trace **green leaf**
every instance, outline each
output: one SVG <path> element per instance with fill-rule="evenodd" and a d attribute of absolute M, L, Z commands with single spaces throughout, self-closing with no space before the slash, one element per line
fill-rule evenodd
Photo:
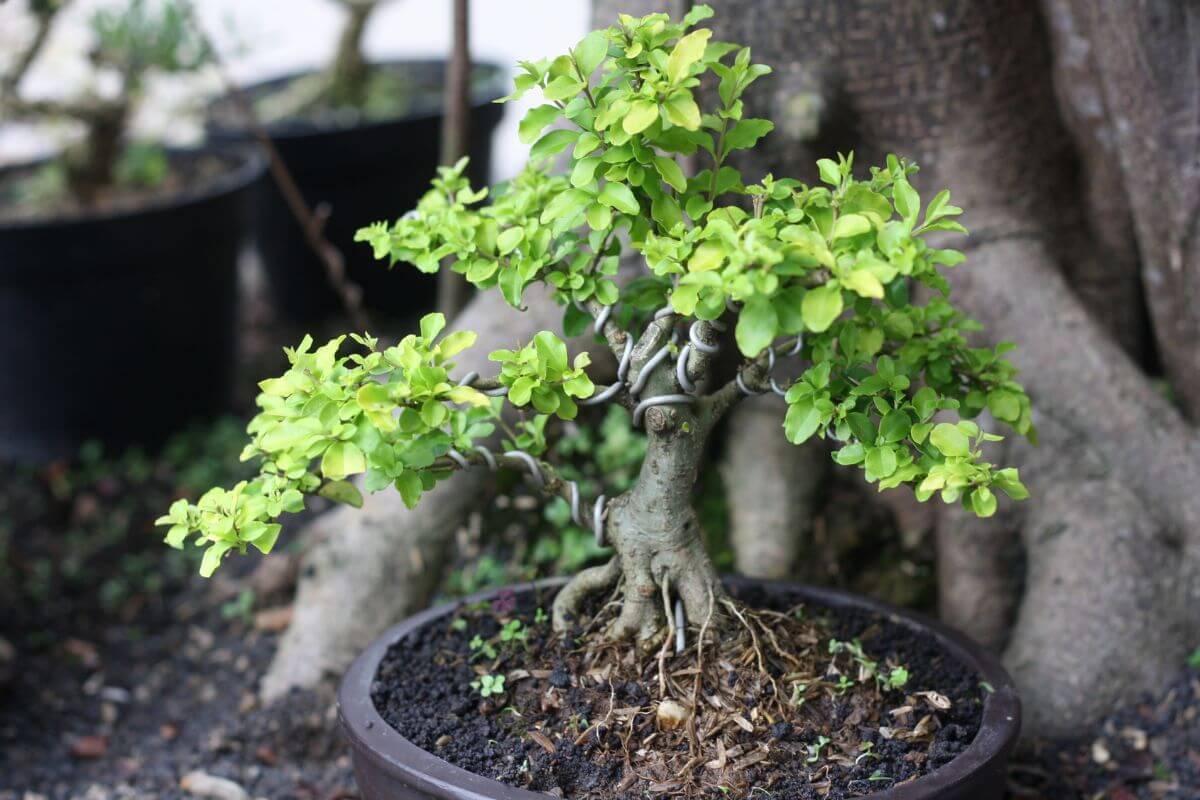
<path fill-rule="evenodd" d="M 897 211 L 904 219 L 910 228 L 916 220 L 920 207 L 920 197 L 916 190 L 904 178 L 900 178 L 895 181 L 893 188 L 893 197 Z"/>
<path fill-rule="evenodd" d="M 399 492 L 406 507 L 410 509 L 415 508 L 420 499 L 423 487 L 420 475 L 416 472 L 407 469 L 396 478 L 395 483 L 396 488 Z"/>
<path fill-rule="evenodd" d="M 918 390 L 913 397 L 912 402 L 914 408 L 922 421 L 928 420 L 937 410 L 938 402 L 938 396 L 935 390 L 927 386 Z"/>
<path fill-rule="evenodd" d="M 701 119 L 700 110 L 690 92 L 683 91 L 672 95 L 665 101 L 663 107 L 670 122 L 687 130 L 696 130 L 700 127 Z"/>
<path fill-rule="evenodd" d="M 861 412 L 852 412 L 846 416 L 846 421 L 855 438 L 867 445 L 874 445 L 877 440 L 877 431 L 875 426 L 867 415 Z"/>
<path fill-rule="evenodd" d="M 775 295 L 772 299 L 779 321 L 780 332 L 784 334 L 798 334 L 804 329 L 804 320 L 802 312 L 802 304 L 805 291 L 802 286 L 790 286 Z"/>
<path fill-rule="evenodd" d="M 814 332 L 822 332 L 828 329 L 841 313 L 844 308 L 844 304 L 840 287 L 825 284 L 807 292 L 803 299 L 801 309 L 807 329 Z"/>
<path fill-rule="evenodd" d="M 658 105 L 649 100 L 636 100 L 631 106 L 622 121 L 622 127 L 625 132 L 631 135 L 637 134 L 648 128 L 658 119 L 659 109 Z"/>
<path fill-rule="evenodd" d="M 735 339 L 742 354 L 750 358 L 758 356 L 765 347 L 769 346 L 776 336 L 778 329 L 778 319 L 775 309 L 768 298 L 755 295 L 747 301 L 739 314 L 735 331 Z"/>
<path fill-rule="evenodd" d="M 524 238 L 524 229 L 520 227 L 514 227 L 504 231 L 497 237 L 497 248 L 500 255 L 506 255 L 516 248 Z"/>
<path fill-rule="evenodd" d="M 993 516 L 997 508 L 997 502 L 993 493 L 986 486 L 977 486 L 971 494 L 970 501 L 972 509 L 977 516 L 985 518 Z"/>
<path fill-rule="evenodd" d="M 998 419 L 1007 422 L 1016 422 L 1021 416 L 1021 406 L 1019 397 L 1014 393 L 1003 390 L 994 390 L 988 393 L 987 402 L 990 413 Z"/>
<path fill-rule="evenodd" d="M 891 476 L 897 468 L 897 458 L 892 448 L 884 446 L 871 448 L 866 454 L 865 465 L 869 479 L 877 480 Z"/>
<path fill-rule="evenodd" d="M 561 75 L 548 83 L 544 90 L 543 94 L 546 100 L 555 101 L 569 100 L 579 94 L 586 84 L 569 75 Z"/>
<path fill-rule="evenodd" d="M 352 442 L 346 441 L 338 441 L 328 447 L 323 455 L 321 463 L 321 472 L 325 477 L 335 481 L 341 480 L 348 476 L 358 474 L 366 471 L 366 459 L 360 448 Z"/>
<path fill-rule="evenodd" d="M 875 275 L 864 269 L 858 269 L 843 275 L 841 281 L 843 286 L 862 297 L 877 299 L 882 299 L 884 295 L 883 285 Z"/>
<path fill-rule="evenodd" d="M 839 217 L 834 224 L 832 238 L 834 240 L 848 238 L 866 233 L 872 230 L 872 224 L 866 217 L 859 214 L 846 214 Z"/>
<path fill-rule="evenodd" d="M 221 541 L 213 543 L 205 550 L 199 571 L 201 576 L 207 578 L 211 577 L 219 565 L 224 554 L 234 546 L 231 542 Z"/>
<path fill-rule="evenodd" d="M 822 181 L 832 186 L 838 186 L 841 182 L 841 174 L 837 163 L 830 159 L 825 158 L 817 161 L 820 178 Z"/>
<path fill-rule="evenodd" d="M 342 480 L 323 484 L 318 492 L 320 496 L 335 502 L 357 508 L 361 508 L 363 504 L 363 498 L 357 487 L 351 482 Z"/>
<path fill-rule="evenodd" d="M 881 421 L 879 431 L 880 441 L 887 443 L 893 443 L 901 441 L 907 436 L 911 427 L 911 420 L 904 411 L 891 411 Z"/>
<path fill-rule="evenodd" d="M 840 465 L 847 466 L 855 465 L 863 462 L 865 458 L 865 446 L 858 442 L 853 442 L 841 448 L 833 453 L 833 460 Z"/>
<path fill-rule="evenodd" d="M 969 438 L 956 425 L 949 423 L 938 423 L 930 434 L 930 442 L 944 455 L 948 457 L 961 457 L 969 455 Z"/>
<path fill-rule="evenodd" d="M 612 211 L 608 206 L 597 203 L 590 204 L 586 211 L 586 217 L 589 227 L 593 230 L 608 230 L 612 223 Z"/>
<path fill-rule="evenodd" d="M 655 168 L 666 183 L 679 192 L 684 192 L 687 188 L 687 180 L 678 164 L 673 158 L 661 156 L 656 156 L 654 159 Z"/>
<path fill-rule="evenodd" d="M 784 424 L 786 438 L 793 444 L 800 444 L 815 434 L 822 422 L 822 414 L 815 404 L 811 397 L 800 400 L 789 405 Z"/>
<path fill-rule="evenodd" d="M 712 30 L 704 29 L 699 29 L 679 39 L 673 48 L 667 62 L 667 78 L 673 84 L 679 84 L 688 74 L 691 66 L 702 58 L 708 41 L 712 34 Z"/>
<path fill-rule="evenodd" d="M 604 32 L 598 30 L 590 33 L 577 43 L 574 53 L 575 61 L 583 77 L 587 78 L 606 57 L 608 49 L 608 41 Z"/>
<path fill-rule="evenodd" d="M 725 135 L 724 148 L 726 152 L 738 149 L 746 149 L 754 147 L 761 138 L 774 129 L 774 124 L 767 119 L 747 118 L 738 121 Z"/>
<path fill-rule="evenodd" d="M 575 130 L 559 129 L 551 131 L 537 141 L 530 150 L 530 160 L 536 160 L 549 157 L 562 151 L 572 144 L 578 139 L 579 131 Z"/>
<path fill-rule="evenodd" d="M 704 272 L 719 269 L 725 258 L 725 247 L 718 241 L 714 239 L 702 242 L 694 249 L 688 261 L 688 270 L 693 273 Z"/>
<path fill-rule="evenodd" d="M 537 140 L 542 130 L 559 116 L 560 110 L 556 105 L 545 104 L 530 109 L 525 115 L 519 124 L 518 133 L 520 141 L 525 144 L 530 144 Z"/>
<path fill-rule="evenodd" d="M 637 214 L 639 210 L 639 205 L 633 193 L 629 187 L 622 183 L 611 181 L 605 184 L 598 197 L 600 202 L 626 214 Z"/>
<path fill-rule="evenodd" d="M 1015 468 L 1005 468 L 996 472 L 993 477 L 993 485 L 1003 491 L 1012 499 L 1018 501 L 1029 498 L 1029 492 L 1019 478 L 1019 471 Z"/>

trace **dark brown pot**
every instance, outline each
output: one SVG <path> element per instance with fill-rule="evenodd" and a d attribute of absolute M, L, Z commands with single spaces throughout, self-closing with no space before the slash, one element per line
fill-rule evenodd
<path fill-rule="evenodd" d="M 415 800 L 423 797 L 444 800 L 545 800 L 546 795 L 513 787 L 467 772 L 410 743 L 386 723 L 371 701 L 370 692 L 380 661 L 393 643 L 420 628 L 453 613 L 460 605 L 493 599 L 501 590 L 493 590 L 419 613 L 384 633 L 355 661 L 343 679 L 339 692 L 339 720 L 349 740 L 358 787 L 364 800 Z M 975 671 L 996 690 L 987 697 L 979 732 L 967 749 L 950 763 L 921 778 L 865 797 L 874 800 L 997 800 L 1003 797 L 1007 761 L 1020 730 L 1020 704 L 1012 680 L 994 656 L 961 634 L 923 616 L 840 591 L 791 584 L 732 577 L 726 580 L 731 587 L 756 587 L 768 592 L 787 592 L 821 606 L 863 609 L 938 641 L 950 655 Z M 565 579 L 554 579 L 512 588 L 517 594 L 561 585 Z"/>

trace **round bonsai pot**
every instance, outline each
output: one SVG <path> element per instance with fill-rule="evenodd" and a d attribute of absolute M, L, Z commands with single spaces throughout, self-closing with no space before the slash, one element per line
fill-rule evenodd
<path fill-rule="evenodd" d="M 460 606 L 489 600 L 506 590 L 497 589 L 427 610 L 388 630 L 367 648 L 346 673 L 338 693 L 339 721 L 349 740 L 357 783 L 363 800 L 408 800 L 414 798 L 437 798 L 441 800 L 536 800 L 546 795 L 514 787 L 465 771 L 412 744 L 389 726 L 376 709 L 370 695 L 379 665 L 390 646 L 414 631 L 450 615 Z M 974 740 L 958 757 L 936 770 L 917 779 L 864 797 L 879 800 L 998 800 L 1004 795 L 1007 760 L 1020 731 L 1020 703 L 1011 679 L 995 657 L 963 635 L 921 615 L 844 592 L 792 584 L 731 577 L 725 580 L 732 589 L 755 589 L 770 593 L 785 593 L 820 606 L 861 610 L 882 616 L 890 622 L 937 641 L 948 655 L 967 666 L 994 689 L 986 698 L 979 730 Z M 565 579 L 553 579 L 511 588 L 517 595 L 563 585 Z"/>
<path fill-rule="evenodd" d="M 264 160 L 249 150 L 171 151 L 169 158 L 178 165 L 192 159 L 219 159 L 221 171 L 172 194 L 151 197 L 135 206 L 53 217 L 0 221 L 0 386 L 0 456 L 36 464 L 75 453 L 84 441 L 96 439 L 116 448 L 135 443 L 154 446 L 188 421 L 228 411 L 236 352 L 237 258 L 248 232 L 247 218 L 252 193 L 264 170 Z M 30 164 L 3 168 L 0 176 L 37 166 Z"/>
<path fill-rule="evenodd" d="M 438 164 L 443 113 L 441 91 L 444 60 L 386 62 L 373 67 L 402 71 L 415 88 L 396 117 L 348 122 L 334 116 L 282 120 L 267 125 L 267 131 L 310 208 L 325 205 L 330 213 L 324 234 L 344 255 L 349 277 L 364 289 L 364 305 L 387 314 L 406 315 L 433 304 L 437 278 L 400 264 L 389 270 L 386 263 L 374 259 L 368 246 L 353 241 L 357 230 L 375 221 L 395 219 L 413 207 L 428 189 Z M 256 201 L 256 229 L 258 248 L 276 309 L 286 320 L 312 325 L 339 309 L 338 300 L 274 181 L 265 181 Z M 475 65 L 472 80 L 469 150 L 472 185 L 485 185 L 489 176 L 491 135 L 504 112 L 494 101 L 506 92 L 507 72 L 493 65 Z M 245 143 L 253 137 L 242 125 L 229 97 L 211 105 L 207 130 L 211 141 Z M 310 73 L 294 73 L 248 87 L 246 93 L 251 102 L 278 91 Z"/>

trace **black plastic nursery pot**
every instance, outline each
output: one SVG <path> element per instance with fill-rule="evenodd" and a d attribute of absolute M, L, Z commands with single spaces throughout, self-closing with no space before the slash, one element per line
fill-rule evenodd
<path fill-rule="evenodd" d="M 115 448 L 134 443 L 154 445 L 191 420 L 215 415 L 229 409 L 237 339 L 237 257 L 247 235 L 251 196 L 265 169 L 263 158 L 247 150 L 172 151 L 170 159 L 217 158 L 224 162 L 221 172 L 171 195 L 152 198 L 132 209 L 92 212 L 60 218 L 0 221 L 0 456 L 34 464 L 73 454 L 85 440 L 98 440 Z M 29 167 L 7 167 L 0 174 Z"/>
<path fill-rule="evenodd" d="M 268 133 L 310 208 L 324 206 L 330 211 L 324 234 L 344 255 L 349 277 L 364 289 L 364 305 L 392 315 L 408 314 L 433 304 L 437 278 L 400 264 L 389 271 L 385 262 L 375 261 L 367 244 L 353 242 L 356 230 L 378 220 L 393 220 L 415 206 L 437 171 L 443 114 L 441 91 L 444 60 L 386 62 L 375 67 L 402 70 L 417 89 L 397 118 L 349 123 L 337 118 L 285 120 L 268 125 Z M 273 181 L 266 181 L 257 198 L 256 229 L 258 247 L 275 307 L 284 318 L 297 323 L 315 323 L 339 308 L 323 266 L 310 250 L 302 231 Z M 508 73 L 493 65 L 476 65 L 472 79 L 469 155 L 472 185 L 485 185 L 489 174 L 491 137 L 504 109 L 493 101 L 505 93 Z M 214 104 L 207 131 L 214 142 L 246 142 L 252 137 L 237 121 L 228 97 Z M 247 87 L 246 96 L 252 100 L 278 91 L 308 73 L 296 73 Z"/>
<path fill-rule="evenodd" d="M 536 800 L 547 795 L 513 787 L 463 770 L 412 744 L 384 721 L 371 699 L 371 688 L 382 660 L 393 643 L 452 614 L 462 606 L 490 600 L 506 590 L 520 595 L 563 585 L 564 579 L 551 580 L 485 592 L 417 614 L 379 637 L 350 667 L 339 689 L 339 721 L 349 740 L 357 783 L 363 800 L 414 800 L 422 797 L 443 800 Z M 1005 793 L 1007 761 L 1020 730 L 1020 703 L 1011 679 L 995 657 L 961 634 L 919 614 L 840 591 L 791 584 L 732 577 L 725 580 L 730 587 L 798 597 L 802 601 L 829 608 L 865 611 L 934 641 L 950 656 L 970 669 L 994 689 L 986 698 L 978 734 L 965 750 L 947 764 L 919 778 L 866 796 L 872 800 L 1000 800 Z"/>

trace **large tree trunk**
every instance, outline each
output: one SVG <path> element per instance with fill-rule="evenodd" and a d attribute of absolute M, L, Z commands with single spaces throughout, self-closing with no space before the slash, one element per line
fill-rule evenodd
<path fill-rule="evenodd" d="M 1026 700 L 1029 734 L 1078 732 L 1117 702 L 1153 686 L 1178 667 L 1200 631 L 1200 510 L 1200 450 L 1195 433 L 1129 357 L 1147 357 L 1135 265 L 1141 260 L 1157 348 L 1182 406 L 1195 410 L 1200 400 L 1197 286 L 1200 262 L 1196 231 L 1197 170 L 1197 8 L 1164 0 L 1131 5 L 1046 0 L 1054 20 L 1057 61 L 1037 4 L 1029 0 L 983 3 L 955 0 L 789 2 L 785 0 L 714 0 L 718 38 L 752 45 L 755 58 L 777 70 L 747 101 L 747 115 L 771 117 L 778 125 L 751 165 L 798 177 L 812 178 L 811 154 L 854 149 L 863 168 L 891 151 L 912 157 L 924 167 L 916 182 L 926 199 L 943 186 L 950 186 L 971 230 L 967 263 L 955 270 L 955 300 L 985 324 L 987 338 L 1021 343 L 1014 357 L 1034 403 L 1042 446 L 1011 448 L 1034 498 L 986 523 L 972 523 L 961 547 L 944 546 L 942 569 L 955 572 L 956 594 L 968 604 L 994 591 L 1004 604 L 1015 601 L 1016 578 L 1009 567 L 988 568 L 1001 550 L 1008 565 L 1017 529 L 1024 549 L 1025 587 L 1011 632 L 1004 631 L 1006 611 L 990 614 L 979 633 L 993 642 L 1008 638 L 1007 658 Z M 672 3 L 597 2 L 597 23 L 608 24 L 619 10 L 636 13 Z M 1053 80 L 1057 76 L 1059 97 L 1099 86 L 1103 95 L 1092 108 L 1071 100 L 1060 113 Z M 1087 87 L 1073 82 L 1080 61 L 1070 61 L 1081 41 L 1096 72 Z M 1111 132 L 1120 159 L 1119 177 L 1106 154 Z M 1107 129 L 1087 120 L 1121 109 Z M 952 535 L 953 518 L 942 518 L 942 539 Z M 954 610 L 960 623 L 971 625 L 965 607 Z"/>
<path fill-rule="evenodd" d="M 740 574 L 769 579 L 783 579 L 793 575 L 803 541 L 809 534 L 820 503 L 819 493 L 830 457 L 822 443 L 815 440 L 797 448 L 783 437 L 782 420 L 787 406 L 777 395 L 768 394 L 745 400 L 730 413 L 724 456 L 720 468 L 729 507 L 730 541 L 734 551 L 736 569 Z"/>

